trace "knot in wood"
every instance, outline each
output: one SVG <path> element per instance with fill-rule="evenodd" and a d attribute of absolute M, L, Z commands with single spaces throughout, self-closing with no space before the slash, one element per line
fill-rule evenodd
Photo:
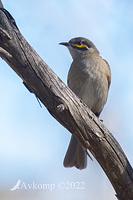
<path fill-rule="evenodd" d="M 63 104 L 59 104 L 57 107 L 57 112 L 60 113 L 64 111 L 65 109 L 65 105 Z"/>

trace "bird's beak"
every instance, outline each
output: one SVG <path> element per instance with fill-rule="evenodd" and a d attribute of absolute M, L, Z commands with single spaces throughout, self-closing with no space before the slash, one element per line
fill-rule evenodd
<path fill-rule="evenodd" d="M 69 42 L 62 42 L 60 43 L 59 44 L 59 45 L 63 45 L 67 47 L 69 46 Z"/>

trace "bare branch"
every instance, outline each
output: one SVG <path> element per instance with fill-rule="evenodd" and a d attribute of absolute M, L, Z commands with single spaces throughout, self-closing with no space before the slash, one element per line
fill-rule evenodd
<path fill-rule="evenodd" d="M 2 3 L 1 0 L 0 1 L 0 8 L 4 8 Z"/>
<path fill-rule="evenodd" d="M 10 14 L 4 9 L 0 9 L 0 55 L 12 68 L 22 79 L 29 90 L 34 93 L 47 108 L 50 113 L 54 117 L 66 128 L 77 137 L 78 140 L 81 144 L 84 149 L 89 149 L 89 150 L 97 160 L 105 172 L 113 186 L 116 192 L 117 198 L 121 200 L 133 200 L 133 172 L 132 168 L 119 144 L 112 135 L 107 129 L 100 121 L 89 109 L 54 73 L 27 42 L 21 34 L 18 29 L 14 20 Z"/>

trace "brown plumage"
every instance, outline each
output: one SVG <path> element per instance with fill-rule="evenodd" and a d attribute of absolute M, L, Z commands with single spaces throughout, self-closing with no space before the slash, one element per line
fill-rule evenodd
<path fill-rule="evenodd" d="M 78 97 L 82 99 L 85 104 L 95 113 L 98 118 L 106 102 L 111 81 L 111 74 L 109 66 L 107 62 L 99 56 L 99 52 L 93 43 L 89 40 L 85 38 L 80 37 L 76 38 L 75 38 L 71 39 L 68 43 L 59 43 L 66 46 L 67 46 L 73 59 L 68 75 L 68 85 L 71 89 Z M 76 138 L 72 135 L 70 143 L 64 160 L 64 166 L 66 167 L 70 167 L 74 166 L 78 168 L 78 169 L 82 169 L 86 167 L 87 163 L 87 155 L 82 148 Z"/>

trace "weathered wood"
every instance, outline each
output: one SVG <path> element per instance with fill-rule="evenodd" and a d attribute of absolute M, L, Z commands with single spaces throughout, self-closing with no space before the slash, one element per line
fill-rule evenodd
<path fill-rule="evenodd" d="M 1 0 L 0 1 L 0 8 L 3 8 L 3 4 L 2 4 Z"/>
<path fill-rule="evenodd" d="M 34 50 L 27 42 L 20 32 L 16 25 L 14 20 L 10 14 L 4 9 L 0 9 L 0 55 L 11 67 L 22 79 L 27 86 L 29 90 L 35 94 L 46 107 L 53 117 L 57 120 L 66 128 L 77 137 L 82 146 L 85 150 L 89 149 L 89 150 L 97 160 L 105 172 L 113 186 L 116 192 L 117 198 L 121 200 L 133 200 L 133 172 L 132 168 L 119 144 L 112 135 L 102 123 L 89 109 L 58 77 L 39 56 Z"/>

